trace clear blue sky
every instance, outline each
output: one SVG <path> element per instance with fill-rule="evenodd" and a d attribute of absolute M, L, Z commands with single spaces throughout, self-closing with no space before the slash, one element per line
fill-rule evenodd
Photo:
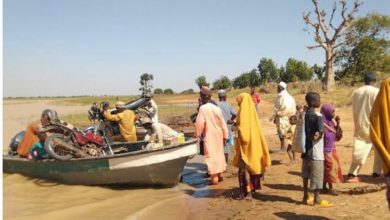
<path fill-rule="evenodd" d="M 103 94 L 116 95 L 139 94 L 139 76 L 146 72 L 154 75 L 154 88 L 172 88 L 176 93 L 191 88 L 196 89 L 195 78 L 204 74 L 210 83 L 224 74 L 232 78 L 257 66 L 262 57 L 272 58 L 279 66 L 284 65 L 289 57 L 305 61 L 312 65 L 316 63 L 322 65 L 324 60 L 323 49 L 307 50 L 304 45 L 313 45 L 313 30 L 309 26 L 310 34 L 301 30 L 308 27 L 302 19 L 302 11 L 313 11 L 312 0 L 280 0 L 276 1 L 199 0 L 195 1 L 171 0 L 145 0 L 141 1 L 121 0 L 108 1 L 101 0 L 3 0 L 3 97 L 16 96 L 99 95 Z M 383 14 L 389 14 L 390 0 L 367 0 L 356 15 L 361 16 L 374 11 Z M 330 12 L 332 0 L 320 0 L 320 6 Z M 353 1 L 348 1 L 348 9 L 352 8 Z M 338 12 L 335 24 L 340 20 Z"/>

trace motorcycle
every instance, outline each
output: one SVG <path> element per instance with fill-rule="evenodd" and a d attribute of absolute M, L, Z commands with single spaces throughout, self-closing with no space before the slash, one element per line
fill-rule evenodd
<path fill-rule="evenodd" d="M 94 124 L 88 128 L 87 128 L 91 133 L 93 129 L 94 134 L 100 135 L 105 134 L 104 136 L 110 144 L 113 142 L 113 136 L 119 134 L 120 134 L 119 124 L 117 122 L 111 121 L 106 120 L 103 114 L 104 109 L 108 109 L 109 103 L 105 101 L 100 103 L 100 108 L 95 101 L 89 111 L 88 109 L 88 117 L 90 121 Z M 148 117 L 148 109 L 146 108 L 150 100 L 150 96 L 142 96 L 142 97 L 133 101 L 129 102 L 125 104 L 125 109 L 134 111 L 137 116 L 138 120 L 135 122 L 135 126 L 138 127 L 141 118 Z M 115 114 L 117 113 L 116 109 L 111 109 L 111 114 Z"/>
<path fill-rule="evenodd" d="M 84 157 L 96 157 L 105 155 L 108 153 L 113 154 L 111 148 L 107 139 L 104 135 L 100 136 L 91 132 L 91 128 L 88 128 L 83 131 L 81 131 L 77 128 L 67 123 L 62 121 L 57 120 L 44 126 L 40 130 L 40 132 L 43 133 L 49 132 L 50 133 L 46 138 L 44 143 L 44 147 L 50 157 L 60 160 L 69 160 L 75 157 L 77 158 Z"/>

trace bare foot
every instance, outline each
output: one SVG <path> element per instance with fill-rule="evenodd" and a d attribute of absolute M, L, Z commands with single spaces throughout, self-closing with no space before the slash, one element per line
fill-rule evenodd
<path fill-rule="evenodd" d="M 280 149 L 279 151 L 272 153 L 276 155 L 280 155 L 284 154 L 286 150 L 284 149 Z"/>
<path fill-rule="evenodd" d="M 340 191 L 338 191 L 332 188 L 333 189 L 329 189 L 329 194 L 333 195 L 334 196 L 339 196 L 340 195 Z"/>
<path fill-rule="evenodd" d="M 252 196 L 251 193 L 248 193 L 247 196 L 245 196 L 242 194 L 241 194 L 235 199 L 238 200 L 252 200 Z"/>
<path fill-rule="evenodd" d="M 293 161 L 291 162 L 285 165 L 290 166 L 295 164 L 295 161 Z"/>

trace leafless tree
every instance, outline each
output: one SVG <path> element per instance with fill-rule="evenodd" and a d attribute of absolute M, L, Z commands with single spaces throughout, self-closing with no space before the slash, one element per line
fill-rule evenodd
<path fill-rule="evenodd" d="M 310 13 L 303 12 L 303 18 L 307 24 L 309 24 L 315 29 L 314 38 L 315 42 L 319 45 L 307 46 L 308 49 L 313 49 L 322 47 L 325 51 L 326 56 L 325 63 L 325 78 L 323 88 L 326 91 L 333 91 L 335 87 L 334 74 L 334 63 L 333 61 L 337 53 L 335 49 L 347 43 L 340 37 L 347 35 L 349 30 L 348 29 L 349 25 L 354 19 L 354 14 L 363 3 L 357 0 L 354 2 L 354 6 L 350 13 L 346 16 L 347 6 L 346 8 L 347 2 L 344 0 L 339 0 L 342 7 L 341 12 L 342 22 L 336 27 L 332 22 L 333 18 L 336 11 L 336 2 L 334 2 L 333 7 L 332 13 L 328 25 L 325 18 L 327 13 L 324 10 L 320 11 L 318 3 L 318 0 L 312 0 L 315 7 L 315 11 L 316 18 L 314 22 L 310 18 L 311 11 Z"/>

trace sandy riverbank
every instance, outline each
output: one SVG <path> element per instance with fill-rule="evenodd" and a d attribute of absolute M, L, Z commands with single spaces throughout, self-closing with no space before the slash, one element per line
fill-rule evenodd
<path fill-rule="evenodd" d="M 3 174 L 3 185 L 4 219 L 38 219 L 55 217 L 61 219 L 75 218 L 90 219 L 225 219 L 316 219 L 324 220 L 329 219 L 388 219 L 389 215 L 384 190 L 378 192 L 361 195 L 349 195 L 345 194 L 338 197 L 323 194 L 323 197 L 335 203 L 335 207 L 327 209 L 316 209 L 310 206 L 298 204 L 302 197 L 302 181 L 300 177 L 300 167 L 301 163 L 298 155 L 298 163 L 292 166 L 286 166 L 288 159 L 287 155 L 271 155 L 273 165 L 268 169 L 260 191 L 252 201 L 237 201 L 233 199 L 237 193 L 238 182 L 236 174 L 237 169 L 230 166 L 223 182 L 216 186 L 207 186 L 208 179 L 201 176 L 205 173 L 205 166 L 201 157 L 197 156 L 187 164 L 184 173 L 184 182 L 173 188 L 165 189 L 144 189 L 74 186 L 69 186 L 41 180 L 28 178 L 17 174 Z M 38 119 L 44 108 L 53 108 L 57 110 L 60 116 L 71 113 L 86 112 L 88 106 L 54 106 L 48 101 L 26 102 L 5 102 L 3 106 L 4 116 L 3 149 L 7 149 L 10 138 L 19 131 L 24 129 L 27 124 Z M 347 174 L 351 160 L 353 133 L 353 124 L 351 107 L 336 109 L 336 114 L 341 116 L 344 137 L 336 146 L 339 155 L 343 173 Z M 276 150 L 280 147 L 274 124 L 269 119 L 273 106 L 270 102 L 262 101 L 260 107 L 260 119 L 270 150 Z M 363 186 L 371 186 L 384 182 L 384 179 L 373 180 L 370 176 L 373 164 L 373 152 L 360 173 L 364 182 L 352 184 L 337 184 L 334 188 L 346 191 L 354 187 Z"/>

